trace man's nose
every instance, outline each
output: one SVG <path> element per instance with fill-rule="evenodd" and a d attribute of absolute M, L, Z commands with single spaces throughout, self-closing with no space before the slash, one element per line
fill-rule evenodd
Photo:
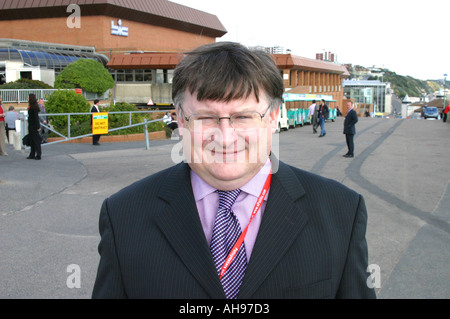
<path fill-rule="evenodd" d="M 222 141 L 224 145 L 235 141 L 236 137 L 235 131 L 232 125 L 231 118 L 229 117 L 222 117 L 218 119 L 218 126 L 216 130 L 216 134 L 214 134 L 214 140 L 218 142 L 221 140 Z"/>

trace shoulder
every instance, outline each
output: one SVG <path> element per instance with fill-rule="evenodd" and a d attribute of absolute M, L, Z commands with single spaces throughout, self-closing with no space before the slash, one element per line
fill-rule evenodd
<path fill-rule="evenodd" d="M 304 189 L 306 193 L 314 193 L 321 192 L 322 194 L 327 193 L 334 195 L 340 196 L 344 194 L 350 196 L 359 196 L 356 192 L 343 184 L 335 180 L 321 176 L 317 174 L 295 167 L 280 161 L 279 170 L 283 176 L 290 175 L 294 176 L 299 182 Z"/>

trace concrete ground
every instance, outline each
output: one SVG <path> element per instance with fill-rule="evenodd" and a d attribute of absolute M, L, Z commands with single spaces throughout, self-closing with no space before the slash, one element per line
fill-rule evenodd
<path fill-rule="evenodd" d="M 365 198 L 369 216 L 367 239 L 369 247 L 369 262 L 379 277 L 377 293 L 379 299 L 408 298 L 450 298 L 450 271 L 450 189 L 449 148 L 450 125 L 432 120 L 375 119 L 361 118 L 357 125 L 357 134 L 355 138 L 355 157 L 351 159 L 341 157 L 346 153 L 345 138 L 342 132 L 343 119 L 339 118 L 334 122 L 326 122 L 327 134 L 323 139 L 312 133 L 311 126 L 300 127 L 275 135 L 280 159 L 293 165 L 339 181 L 362 194 Z M 135 181 L 174 164 L 170 153 L 177 148 L 178 140 L 150 141 L 150 150 L 146 150 L 145 142 L 103 143 L 99 147 L 88 144 L 65 144 L 43 145 L 42 161 L 27 160 L 27 152 L 23 150 L 16 151 L 8 144 L 8 157 L 0 157 L 0 298 L 50 298 L 81 299 L 90 298 L 99 259 L 97 247 L 99 241 L 98 216 L 101 204 L 106 197 Z M 79 281 L 73 279 L 75 273 L 80 274 Z"/>

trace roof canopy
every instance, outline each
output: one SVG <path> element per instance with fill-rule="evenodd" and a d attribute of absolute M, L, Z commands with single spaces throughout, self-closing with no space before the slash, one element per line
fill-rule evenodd
<path fill-rule="evenodd" d="M 130 1 L 118 0 L 48 0 L 18 1 L 4 1 L 0 2 L 0 10 L 3 12 L 0 16 L 0 20 L 16 20 L 42 18 L 68 17 L 67 7 L 72 4 L 80 6 L 82 16 L 107 16 L 135 21 L 148 24 L 160 26 L 213 37 L 220 37 L 227 33 L 226 29 L 215 15 L 191 8 L 165 0 L 134 0 Z"/>
<path fill-rule="evenodd" d="M 346 67 L 342 65 L 330 62 L 306 58 L 289 54 L 272 54 L 273 57 L 278 67 L 284 69 L 297 69 L 313 71 L 318 71 L 332 73 L 340 74 L 345 77 L 350 75 Z"/>
<path fill-rule="evenodd" d="M 129 54 L 122 54 L 114 55 L 110 60 L 106 66 L 112 69 L 174 69 L 177 65 L 182 59 L 184 57 L 182 53 L 131 53 Z"/>

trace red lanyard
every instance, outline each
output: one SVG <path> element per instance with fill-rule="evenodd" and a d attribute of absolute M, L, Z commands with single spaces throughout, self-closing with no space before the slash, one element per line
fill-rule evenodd
<path fill-rule="evenodd" d="M 264 199 L 270 187 L 272 175 L 272 169 L 271 169 L 263 188 L 254 207 L 248 224 L 238 239 L 225 261 L 222 267 L 219 277 L 221 279 L 232 262 L 240 248 L 243 242 L 247 232 L 249 226 L 256 214 L 259 210 Z"/>

